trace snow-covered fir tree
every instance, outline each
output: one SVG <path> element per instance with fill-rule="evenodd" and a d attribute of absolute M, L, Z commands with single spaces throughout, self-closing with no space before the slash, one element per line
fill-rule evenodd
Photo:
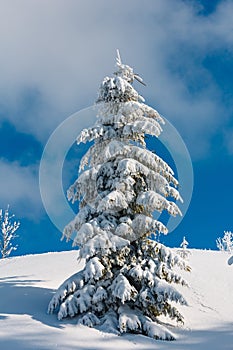
<path fill-rule="evenodd" d="M 150 238 L 158 233 L 167 234 L 168 230 L 163 223 L 153 218 L 153 212 L 167 210 L 170 215 L 181 215 L 180 210 L 175 202 L 182 199 L 177 189 L 178 183 L 171 168 L 156 154 L 146 149 L 145 134 L 159 137 L 164 121 L 157 111 L 145 104 L 144 100 L 132 86 L 134 79 L 142 82 L 141 78 L 133 72 L 132 68 L 122 63 L 118 52 L 117 69 L 113 77 L 106 77 L 101 84 L 97 101 L 97 121 L 93 127 L 83 130 L 77 139 L 77 144 L 95 141 L 81 161 L 80 168 L 81 172 L 74 184 L 68 189 L 68 199 L 74 202 L 79 200 L 79 211 L 73 221 L 65 227 L 63 235 L 68 241 L 75 232 L 74 245 L 79 247 L 79 256 L 85 259 L 85 267 L 62 284 L 54 295 L 48 307 L 50 313 L 57 311 L 59 319 L 78 316 L 78 323 L 116 333 L 130 332 L 143 334 L 158 339 L 174 340 L 174 335 L 158 319 L 162 315 L 182 323 L 183 318 L 175 303 L 186 304 L 184 298 L 175 288 L 175 284 L 187 285 L 184 279 L 172 268 L 176 265 L 183 269 L 190 270 L 184 260 L 163 245 Z"/>

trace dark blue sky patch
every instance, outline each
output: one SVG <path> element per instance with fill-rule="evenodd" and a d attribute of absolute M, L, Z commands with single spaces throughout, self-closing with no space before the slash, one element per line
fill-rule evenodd
<path fill-rule="evenodd" d="M 101 11 L 92 18 L 91 25 L 95 32 L 90 30 L 79 46 L 79 27 L 73 24 L 73 8 L 66 7 L 67 22 L 63 22 L 63 13 L 54 26 L 52 32 L 50 27 L 41 29 L 40 21 L 34 23 L 33 18 L 38 11 L 31 11 L 33 28 L 38 26 L 38 41 L 34 41 L 24 34 L 31 30 L 22 20 L 24 9 L 20 8 L 17 14 L 19 32 L 10 31 L 5 41 L 8 60 L 3 61 L 0 100 L 0 134 L 0 159 L 10 168 L 11 162 L 13 176 L 16 168 L 19 175 L 19 181 L 15 180 L 16 188 L 21 188 L 16 201 L 9 178 L 7 183 L 3 175 L 2 185 L 5 196 L 0 198 L 4 209 L 9 202 L 11 211 L 17 215 L 17 219 L 21 221 L 19 244 L 19 248 L 15 255 L 56 250 L 71 249 L 71 245 L 60 241 L 61 233 L 54 227 L 45 213 L 41 214 L 39 189 L 35 182 L 39 184 L 37 171 L 43 149 L 36 136 L 46 142 L 49 136 L 60 122 L 75 109 L 86 107 L 86 101 L 93 101 L 92 95 L 96 96 L 96 90 L 105 74 L 111 74 L 114 63 L 115 47 L 113 43 L 117 32 L 118 44 L 124 63 L 131 64 L 145 80 L 147 88 L 135 82 L 134 88 L 146 98 L 146 104 L 150 104 L 169 117 L 194 155 L 194 189 L 192 201 L 186 216 L 177 229 L 166 237 L 161 235 L 161 241 L 170 246 L 179 246 L 185 234 L 192 248 L 216 248 L 215 240 L 226 230 L 232 230 L 232 185 L 233 161 L 229 154 L 232 150 L 233 106 L 233 58 L 232 49 L 229 45 L 232 37 L 231 18 L 232 0 L 181 0 L 177 1 L 162 1 L 160 5 L 155 2 L 147 8 L 138 1 L 126 17 L 119 16 L 119 22 L 115 31 L 114 24 L 106 33 L 106 24 L 114 23 L 115 8 L 110 5 L 107 23 Z M 90 145 L 72 146 L 65 160 L 63 170 L 63 187 L 64 193 L 77 177 L 80 158 Z M 166 154 L 159 143 L 153 149 L 174 168 L 170 155 Z M 53 47 L 47 47 L 44 39 L 44 31 L 53 38 Z M 97 38 L 104 32 L 100 45 L 85 45 L 92 42 L 94 32 Z M 132 31 L 138 39 L 138 43 L 129 46 L 127 41 Z M 125 9 L 132 8 L 129 1 Z M 195 113 L 202 113 L 195 120 Z M 79 6 L 78 10 L 82 13 L 83 8 Z M 128 21 L 128 17 L 133 17 L 133 21 Z M 29 189 L 33 195 L 27 195 Z M 77 211 L 77 202 L 73 208 Z"/>
<path fill-rule="evenodd" d="M 1 124 L 0 131 L 0 157 L 7 160 L 11 162 L 16 161 L 23 166 L 34 164 L 38 162 L 41 156 L 42 152 L 42 146 L 33 136 L 24 133 L 18 132 L 14 126 L 7 121 L 5 121 Z"/>
<path fill-rule="evenodd" d="M 68 189 L 76 180 L 79 174 L 79 168 L 80 162 L 82 158 L 93 144 L 93 142 L 88 142 L 84 144 L 77 145 L 76 141 L 72 146 L 68 152 L 63 166 L 62 179 L 64 193 L 66 193 Z M 74 211 L 78 212 L 79 203 L 77 202 L 76 201 L 73 205 L 70 201 L 69 204 Z"/>
<path fill-rule="evenodd" d="M 174 160 L 164 144 L 163 144 L 159 138 L 147 135 L 146 136 L 145 140 L 147 145 L 147 149 L 151 151 L 161 158 L 171 167 L 174 172 L 174 176 L 177 177 L 177 171 L 176 166 Z M 176 151 L 174 150 L 173 150 L 174 152 Z"/>
<path fill-rule="evenodd" d="M 205 68 L 211 72 L 212 78 L 215 82 L 221 89 L 223 93 L 224 102 L 232 102 L 233 94 L 232 88 L 233 84 L 233 52 L 225 49 L 226 50 L 218 50 L 214 52 L 210 52 L 210 54 L 204 59 L 203 64 Z"/>
<path fill-rule="evenodd" d="M 186 97 L 191 96 L 193 100 L 193 98 L 198 98 L 202 92 L 205 92 L 208 87 L 213 83 L 212 78 L 212 70 L 215 70 L 215 66 L 208 67 L 208 69 L 202 64 L 205 59 L 204 53 L 200 52 L 196 44 L 190 43 L 179 38 L 178 37 L 176 47 L 172 49 L 165 62 L 166 68 L 178 83 L 181 81 L 186 89 L 187 93 Z"/>
<path fill-rule="evenodd" d="M 201 15 L 207 16 L 211 14 L 216 11 L 217 6 L 223 1 L 221 0 L 197 0 L 198 4 L 199 2 L 202 8 L 200 12 Z"/>
<path fill-rule="evenodd" d="M 206 16 L 210 15 L 215 11 L 217 7 L 222 1 L 223 0 L 182 0 L 186 3 L 193 4 L 197 10 L 199 15 Z"/>
<path fill-rule="evenodd" d="M 50 252 L 68 250 L 74 249 L 72 246 L 73 241 L 67 242 L 65 240 L 61 241 L 62 233 L 58 231 L 48 218 L 45 216 L 41 220 L 39 224 L 35 225 L 30 220 L 24 219 L 20 219 L 20 227 L 17 232 L 18 237 L 13 241 L 13 245 L 18 245 L 17 249 L 10 255 L 15 256 L 27 254 L 33 254 Z"/>
<path fill-rule="evenodd" d="M 178 246 L 181 242 L 184 235 L 190 243 L 190 247 L 195 248 L 217 249 L 216 244 L 216 238 L 223 235 L 225 230 L 233 231 L 232 218 L 232 207 L 229 203 L 232 191 L 231 187 L 232 181 L 233 159 L 229 156 L 224 156 L 221 158 L 216 158 L 215 162 L 211 159 L 194 163 L 194 172 L 196 175 L 194 179 L 194 187 L 192 199 L 190 206 L 184 218 L 176 229 L 172 233 L 165 236 L 161 236 L 161 241 L 171 247 Z"/>

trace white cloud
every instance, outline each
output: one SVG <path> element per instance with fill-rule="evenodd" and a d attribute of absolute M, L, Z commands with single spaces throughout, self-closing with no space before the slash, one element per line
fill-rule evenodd
<path fill-rule="evenodd" d="M 113 2 L 106 0 L 95 1 L 85 0 L 52 0 L 48 1 L 12 0 L 0 3 L 0 40 L 1 44 L 0 57 L 1 76 L 0 85 L 0 108 L 8 112 L 10 121 L 19 129 L 33 134 L 43 142 L 57 125 L 70 114 L 83 107 L 90 105 L 96 99 L 96 91 L 102 78 L 113 72 L 115 49 L 120 47 L 123 60 L 135 67 L 137 71 L 143 75 L 148 85 L 142 92 L 148 101 L 180 129 L 193 153 L 198 155 L 208 151 L 209 140 L 215 131 L 230 115 L 222 100 L 221 86 L 217 85 L 211 73 L 203 63 L 206 56 L 217 50 L 229 50 L 232 54 L 233 34 L 233 26 L 231 16 L 233 9 L 233 1 L 222 1 L 215 12 L 207 17 L 199 15 L 192 2 L 161 0 L 144 2 L 140 1 L 120 0 Z M 30 97 L 26 94 L 31 89 L 37 94 L 37 104 L 32 109 Z M 198 138 L 205 140 L 193 146 L 193 141 Z M 220 119 L 220 113 L 226 117 Z"/>
<path fill-rule="evenodd" d="M 1 182 L 0 191 L 0 208 L 5 209 L 9 203 L 10 207 L 18 217 L 24 217 L 36 220 L 37 215 L 41 212 L 42 209 L 40 196 L 36 171 L 33 167 L 22 167 L 17 163 L 10 163 L 0 159 L 0 184 Z"/>

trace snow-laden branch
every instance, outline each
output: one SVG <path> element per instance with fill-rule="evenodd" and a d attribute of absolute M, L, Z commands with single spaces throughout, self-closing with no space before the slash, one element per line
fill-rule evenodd
<path fill-rule="evenodd" d="M 162 212 L 165 208 L 171 216 L 182 215 L 180 210 L 177 205 L 173 202 L 168 200 L 158 193 L 157 193 L 153 191 L 148 191 L 144 192 L 141 192 L 137 198 L 137 203 L 138 205 L 142 205 L 147 211 L 152 211 L 156 210 L 160 212 Z"/>

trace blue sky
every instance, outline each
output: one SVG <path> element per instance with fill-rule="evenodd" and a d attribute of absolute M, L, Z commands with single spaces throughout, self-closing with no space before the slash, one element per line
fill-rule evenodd
<path fill-rule="evenodd" d="M 192 200 L 188 211 L 178 228 L 166 237 L 161 237 L 161 241 L 171 246 L 178 246 L 184 234 L 192 247 L 216 249 L 215 240 L 226 230 L 233 230 L 232 213 L 233 133 L 233 1 L 152 0 L 142 1 L 120 0 L 116 2 L 105 0 L 96 2 L 88 0 L 34 0 L 11 0 L 0 3 L 0 65 L 1 69 L 0 90 L 0 207 L 4 209 L 9 204 L 11 210 L 21 222 L 16 255 L 71 249 L 71 244 L 60 241 L 61 235 L 50 221 L 43 207 L 39 190 L 38 171 L 42 153 L 48 139 L 57 126 L 71 114 L 94 103 L 99 85 L 104 77 L 114 72 L 116 47 L 120 49 L 123 61 L 131 66 L 146 80 L 147 86 L 136 87 L 150 105 L 156 109 L 169 120 L 180 133 L 191 155 L 194 172 L 194 187 Z M 65 163 L 64 176 L 65 189 L 76 173 L 76 164 L 83 150 L 72 148 Z M 85 120 L 80 119 L 80 127 L 85 124 Z"/>

